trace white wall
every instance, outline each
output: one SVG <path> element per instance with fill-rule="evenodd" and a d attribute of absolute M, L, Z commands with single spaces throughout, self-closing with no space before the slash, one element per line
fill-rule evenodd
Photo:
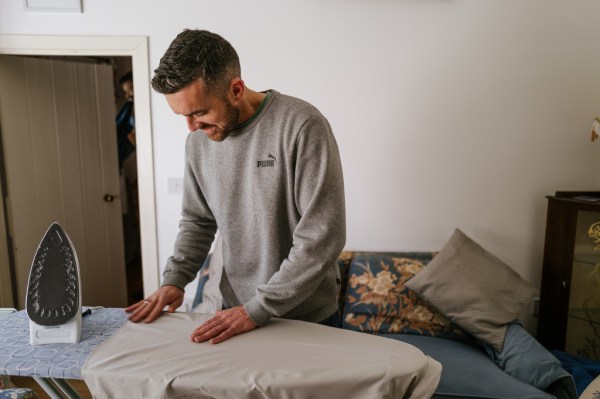
<path fill-rule="evenodd" d="M 344 167 L 347 199 L 348 249 L 377 250 L 438 250 L 458 226 L 510 265 L 534 285 L 540 285 L 546 205 L 545 197 L 557 190 L 598 189 L 600 144 L 589 143 L 591 120 L 600 113 L 600 41 L 596 31 L 600 7 L 599 1 L 527 0 L 232 0 L 224 2 L 201 0 L 83 0 L 84 14 L 36 13 L 23 11 L 23 0 L 0 1 L 0 34 L 109 35 L 148 35 L 152 70 L 170 42 L 184 28 L 204 28 L 223 34 L 237 49 L 242 61 L 243 77 L 249 87 L 260 90 L 271 88 L 312 101 L 329 119 L 337 136 Z M 152 105 L 160 263 L 170 255 L 178 224 L 180 196 L 167 193 L 167 178 L 182 176 L 185 122 L 171 114 L 162 96 L 152 94 Z"/>

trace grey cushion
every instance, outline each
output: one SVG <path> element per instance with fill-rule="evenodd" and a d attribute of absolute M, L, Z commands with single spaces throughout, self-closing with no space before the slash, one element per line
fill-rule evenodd
<path fill-rule="evenodd" d="M 442 372 L 440 382 L 433 398 L 467 398 L 490 399 L 554 399 L 554 396 L 547 393 L 507 374 L 492 361 L 483 350 L 478 347 L 458 341 L 440 338 L 405 334 L 384 334 L 383 336 L 405 342 L 413 345 L 442 364 Z"/>
<path fill-rule="evenodd" d="M 498 351 L 502 351 L 507 324 L 517 319 L 536 294 L 538 290 L 525 281 L 511 268 L 467 236 L 457 228 L 453 235 L 440 252 L 423 270 L 404 284 L 415 292 L 455 323 L 479 339 L 491 345 Z"/>
<path fill-rule="evenodd" d="M 577 399 L 577 392 L 573 378 L 562 366 L 559 360 L 536 340 L 518 323 L 511 323 L 507 329 L 503 351 L 499 353 L 490 346 L 485 346 L 488 356 L 501 368 L 510 375 L 522 381 L 552 394 L 558 398 L 565 399 Z"/>

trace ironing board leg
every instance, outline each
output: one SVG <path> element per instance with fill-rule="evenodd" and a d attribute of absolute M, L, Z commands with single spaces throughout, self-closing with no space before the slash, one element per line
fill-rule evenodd
<path fill-rule="evenodd" d="M 64 399 L 59 390 L 50 382 L 53 379 L 46 379 L 41 377 L 33 376 L 34 379 L 50 397 L 52 399 Z"/>
<path fill-rule="evenodd" d="M 69 384 L 67 380 L 61 379 L 52 379 L 52 382 L 58 386 L 66 396 L 69 399 L 81 399 L 80 395 L 76 392 L 74 388 Z"/>

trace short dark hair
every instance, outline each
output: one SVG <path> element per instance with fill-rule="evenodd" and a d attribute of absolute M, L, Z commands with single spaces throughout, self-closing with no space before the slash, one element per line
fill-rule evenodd
<path fill-rule="evenodd" d="M 125 82 L 129 81 L 133 82 L 133 75 L 131 71 L 129 71 L 120 77 L 118 81 L 119 85 L 123 85 Z"/>
<path fill-rule="evenodd" d="M 164 94 L 171 94 L 179 91 L 197 79 L 201 79 L 210 93 L 225 92 L 232 78 L 241 77 L 241 69 L 237 53 L 229 42 L 217 34 L 204 30 L 194 30 L 186 29 L 174 39 L 161 59 L 152 81 L 152 86 L 155 91 Z"/>

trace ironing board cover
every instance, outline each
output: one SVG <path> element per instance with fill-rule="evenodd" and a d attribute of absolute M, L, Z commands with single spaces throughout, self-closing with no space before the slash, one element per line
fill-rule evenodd
<path fill-rule="evenodd" d="M 55 378 L 81 379 L 81 369 L 89 355 L 97 346 L 116 332 L 127 319 L 127 314 L 121 309 L 106 308 L 94 310 L 90 315 L 83 318 L 81 341 L 77 344 L 51 344 L 31 346 L 29 336 L 29 318 L 24 310 L 0 319 L 0 374 L 19 376 L 35 376 Z"/>
<path fill-rule="evenodd" d="M 394 340 L 295 320 L 273 319 L 264 326 L 237 336 L 217 345 L 192 343 L 189 337 L 192 331 L 210 316 L 196 313 L 175 313 L 164 315 L 151 324 L 126 323 L 118 332 L 90 355 L 82 370 L 84 380 L 95 398 L 275 398 L 430 398 L 438 385 L 442 366 L 413 346 Z"/>

